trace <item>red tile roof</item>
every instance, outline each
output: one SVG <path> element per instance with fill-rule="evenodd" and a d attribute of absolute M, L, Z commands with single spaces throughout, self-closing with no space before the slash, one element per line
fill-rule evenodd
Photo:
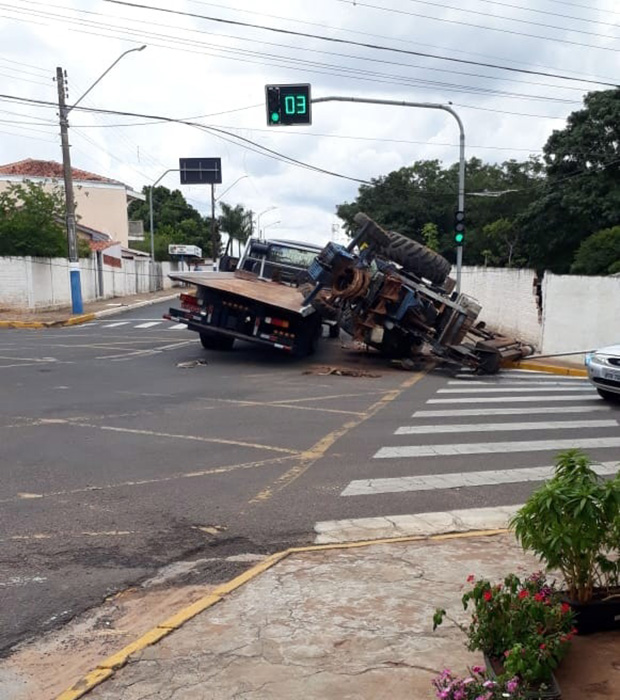
<path fill-rule="evenodd" d="M 27 176 L 59 179 L 63 179 L 63 168 L 62 164 L 55 161 L 47 161 L 31 159 L 26 159 L 17 162 L 4 165 L 0 165 L 0 175 L 10 175 Z M 79 169 L 73 167 L 72 171 L 74 180 L 103 182 L 114 184 L 123 184 L 118 181 Z"/>

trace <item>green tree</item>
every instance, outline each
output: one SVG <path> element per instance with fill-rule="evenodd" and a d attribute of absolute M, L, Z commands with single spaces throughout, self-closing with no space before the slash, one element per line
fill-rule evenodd
<path fill-rule="evenodd" d="M 525 260 L 518 255 L 520 248 L 520 231 L 513 221 L 506 218 L 501 218 L 483 227 L 482 234 L 488 247 L 483 253 L 487 253 L 489 258 L 493 260 L 496 265 L 512 267 L 517 263 L 521 263 Z"/>
<path fill-rule="evenodd" d="M 424 243 L 427 247 L 435 251 L 437 251 L 439 247 L 439 234 L 437 224 L 430 222 L 424 225 L 421 232 Z"/>
<path fill-rule="evenodd" d="M 576 252 L 582 242 L 594 232 L 618 225 L 620 206 L 620 89 L 589 93 L 584 100 L 584 108 L 569 115 L 565 129 L 553 131 L 544 148 L 546 180 L 535 200 L 516 223 L 526 232 L 528 256 L 538 268 L 547 268 L 560 273 L 568 272 Z"/>
<path fill-rule="evenodd" d="M 449 259 L 454 260 L 454 223 L 458 186 L 458 162 L 445 169 L 438 160 L 416 162 L 412 165 L 372 180 L 370 185 L 362 185 L 354 202 L 345 202 L 337 207 L 337 215 L 343 219 L 349 232 L 354 229 L 353 218 L 358 211 L 363 211 L 385 227 L 424 243 L 424 228 L 428 223 L 437 226 L 437 251 Z M 466 193 L 479 193 L 485 196 L 466 196 L 466 263 L 471 264 L 483 264 L 489 247 L 482 232 L 485 226 L 501 218 L 513 220 L 529 206 L 538 191 L 534 186 L 540 184 L 543 177 L 543 165 L 536 157 L 522 162 L 510 160 L 500 164 L 487 164 L 473 157 L 466 164 Z"/>
<path fill-rule="evenodd" d="M 571 273 L 587 275 L 606 275 L 620 272 L 620 225 L 612 228 L 602 230 L 586 238 L 580 245 L 571 268 Z"/>
<path fill-rule="evenodd" d="M 194 245 L 201 247 L 204 256 L 210 255 L 212 246 L 211 225 L 211 217 L 204 217 L 192 206 L 185 199 L 182 193 L 178 190 L 170 190 L 163 186 L 153 187 L 153 215 L 155 238 L 170 239 L 170 243 Z M 149 197 L 151 188 L 145 186 L 142 191 L 146 198 L 146 202 L 135 201 L 130 204 L 128 211 L 130 219 L 139 219 L 143 221 L 145 231 L 150 231 Z M 145 243 L 135 247 L 142 250 L 150 250 L 150 243 Z M 156 259 L 167 259 L 167 248 L 165 256 Z M 219 237 L 215 244 L 219 245 Z"/>
<path fill-rule="evenodd" d="M 64 195 L 61 188 L 56 187 L 49 191 L 41 185 L 26 180 L 23 184 L 11 184 L 4 192 L 0 193 L 0 255 L 52 257 L 67 257 L 67 238 L 62 223 L 64 216 Z"/>
<path fill-rule="evenodd" d="M 233 207 L 225 202 L 221 202 L 221 208 L 222 212 L 218 219 L 219 228 L 221 232 L 227 233 L 231 240 L 235 240 L 240 244 L 245 243 L 252 233 L 252 217 L 253 213 L 239 204 Z"/>

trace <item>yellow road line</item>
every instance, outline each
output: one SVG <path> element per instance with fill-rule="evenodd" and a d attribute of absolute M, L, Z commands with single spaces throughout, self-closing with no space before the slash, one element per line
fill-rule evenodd
<path fill-rule="evenodd" d="M 291 484 L 303 474 L 331 448 L 333 444 L 351 430 L 373 416 L 398 397 L 405 391 L 423 378 L 426 373 L 417 373 L 405 380 L 398 388 L 387 391 L 382 397 L 363 412 L 361 416 L 346 423 L 323 437 L 308 450 L 304 451 L 300 456 L 301 461 L 279 477 L 269 486 L 262 490 L 248 502 L 252 504 L 268 501 L 274 494 L 279 492 Z"/>
<path fill-rule="evenodd" d="M 135 641 L 98 664 L 97 668 L 82 678 L 69 689 L 58 696 L 56 700 L 78 700 L 95 687 L 109 678 L 127 663 L 133 655 L 156 643 L 202 612 L 222 601 L 228 595 L 289 556 L 295 554 L 318 552 L 322 551 L 356 549 L 376 545 L 420 542 L 424 541 L 433 542 L 491 536 L 506 534 L 508 530 L 499 530 L 473 531 L 462 533 L 449 533 L 427 537 L 421 536 L 414 536 L 362 541 L 350 543 L 322 545 L 313 545 L 291 548 L 273 554 L 228 582 L 217 587 L 202 598 L 183 608 L 176 614 L 159 624 Z"/>

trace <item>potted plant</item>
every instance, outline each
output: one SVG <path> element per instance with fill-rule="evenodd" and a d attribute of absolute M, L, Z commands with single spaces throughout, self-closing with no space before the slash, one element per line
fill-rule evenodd
<path fill-rule="evenodd" d="M 575 631 L 573 627 L 573 615 L 570 605 L 562 603 L 558 591 L 546 584 L 544 575 L 539 573 L 522 582 L 518 577 L 512 574 L 506 577 L 503 583 L 493 585 L 487 580 L 474 581 L 473 575 L 468 580 L 475 585 L 462 598 L 464 609 L 473 606 L 472 620 L 468 627 L 458 626 L 467 634 L 469 650 L 483 652 L 488 671 L 494 677 L 498 679 L 517 677 L 523 685 L 526 697 L 556 699 L 562 697 L 553 672 L 565 654 Z M 436 610 L 433 630 L 443 621 L 445 610 Z"/>
<path fill-rule="evenodd" d="M 566 586 L 565 596 L 576 614 L 576 626 L 580 634 L 620 628 L 620 472 L 613 480 L 605 480 L 592 469 L 590 459 L 578 450 L 571 450 L 558 455 L 554 476 L 532 495 L 511 521 L 511 526 L 523 548 L 535 552 L 549 569 L 561 572 Z"/>
<path fill-rule="evenodd" d="M 514 700 L 523 700 L 527 697 L 522 686 L 517 678 L 494 679 L 489 677 L 482 666 L 473 666 L 468 676 L 461 678 L 454 675 L 447 669 L 434 679 L 432 683 L 438 700 L 498 700 L 508 698 Z"/>

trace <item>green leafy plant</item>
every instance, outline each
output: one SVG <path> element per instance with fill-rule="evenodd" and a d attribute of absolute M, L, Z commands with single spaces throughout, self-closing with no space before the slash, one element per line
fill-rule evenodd
<path fill-rule="evenodd" d="M 462 598 L 464 608 L 473 607 L 472 620 L 468 627 L 460 626 L 468 638 L 468 648 L 472 651 L 482 651 L 492 660 L 500 661 L 503 673 L 521 678 L 526 685 L 540 684 L 549 681 L 551 674 L 563 657 L 575 632 L 573 625 L 574 618 L 570 605 L 561 602 L 560 595 L 553 586 L 548 585 L 543 574 L 537 573 L 523 582 L 513 574 L 506 577 L 503 583 L 493 585 L 487 580 L 482 579 L 475 582 L 472 575 L 468 580 L 475 585 Z M 434 617 L 434 629 L 443 621 L 445 611 L 437 610 Z"/>
<path fill-rule="evenodd" d="M 554 477 L 532 495 L 511 521 L 511 526 L 523 548 L 535 552 L 549 569 L 559 570 L 563 575 L 570 599 L 582 603 L 590 601 L 596 588 L 606 592 L 620 583 L 620 473 L 612 480 L 603 480 L 591 467 L 591 460 L 578 450 L 571 450 L 558 455 Z"/>
<path fill-rule="evenodd" d="M 504 678 L 492 679 L 487 676 L 483 667 L 474 665 L 470 670 L 470 674 L 463 678 L 455 676 L 449 669 L 445 669 L 432 682 L 438 700 L 497 700 L 508 698 L 515 700 L 520 700 L 527 697 L 525 691 L 518 678 Z"/>

